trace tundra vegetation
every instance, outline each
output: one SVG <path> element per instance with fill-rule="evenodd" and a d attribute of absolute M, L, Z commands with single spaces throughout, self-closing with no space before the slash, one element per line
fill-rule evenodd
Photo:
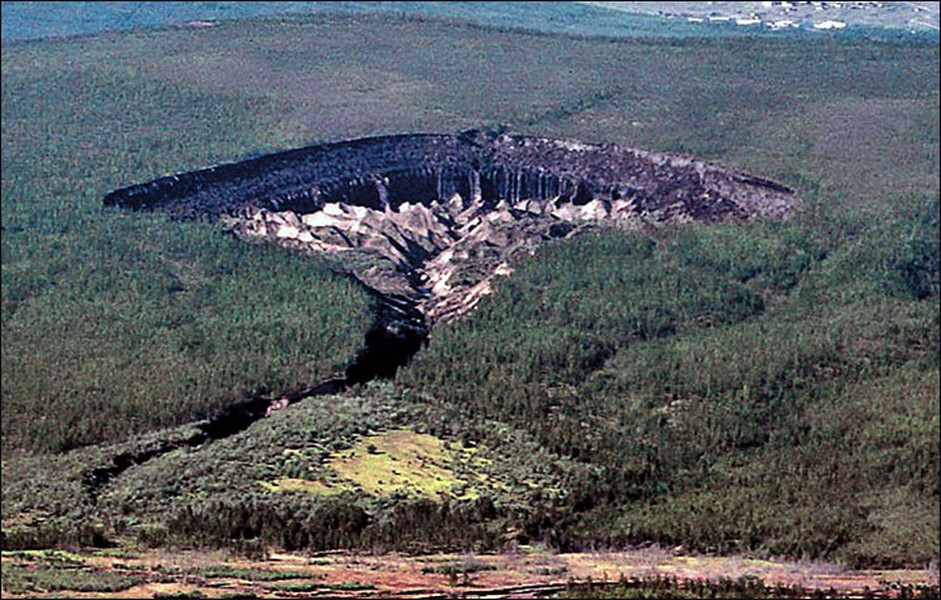
<path fill-rule="evenodd" d="M 57 42 L 4 45 L 2 61 L 2 338 L 3 547 L 17 549 L 91 545 L 219 546 L 258 555 L 273 549 L 484 550 L 537 541 L 564 550 L 656 542 L 698 551 L 835 560 L 854 566 L 922 566 L 939 561 L 939 45 L 845 40 L 580 38 L 508 31 L 409 16 L 319 15 L 221 24 L 209 29 L 144 31 Z M 277 394 L 340 372 L 359 347 L 371 318 L 371 298 L 321 259 L 233 239 L 217 227 L 101 207 L 103 194 L 128 183 L 323 140 L 411 131 L 449 131 L 481 127 L 687 153 L 776 179 L 797 189 L 804 201 L 787 221 L 705 226 L 693 224 L 601 231 L 544 247 L 519 263 L 472 315 L 434 329 L 429 344 L 394 379 L 292 404 L 236 435 L 193 448 L 183 443 L 92 488 L 88 475 L 118 454 L 186 438 L 195 420 L 237 401 L 243 391 Z"/>

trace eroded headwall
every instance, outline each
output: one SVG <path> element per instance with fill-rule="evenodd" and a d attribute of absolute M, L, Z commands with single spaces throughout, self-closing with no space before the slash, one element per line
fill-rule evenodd
<path fill-rule="evenodd" d="M 595 198 L 605 201 L 633 200 L 638 212 L 661 212 L 665 218 L 680 212 L 701 218 L 781 216 L 794 204 L 793 191 L 775 182 L 727 170 L 698 160 L 673 155 L 561 140 L 470 131 L 457 134 L 409 134 L 358 139 L 297 149 L 192 172 L 173 175 L 114 191 L 105 198 L 105 204 L 137 209 L 156 208 L 168 210 L 181 219 L 234 215 L 245 209 L 288 210 L 298 213 L 310 213 L 333 201 L 380 209 L 389 204 L 393 209 L 403 202 L 426 203 L 458 194 L 469 201 L 478 196 L 486 204 L 527 199 L 546 200 L 556 198 L 582 205 Z"/>
<path fill-rule="evenodd" d="M 779 184 L 687 157 L 564 140 L 469 131 L 456 134 L 417 134 L 367 138 L 303 148 L 163 178 L 111 192 L 104 203 L 132 208 L 168 210 L 175 218 L 222 221 L 239 237 L 263 240 L 298 250 L 346 255 L 351 273 L 377 292 L 413 303 L 431 322 L 461 317 L 490 292 L 493 278 L 511 273 L 513 259 L 544 241 L 606 222 L 718 221 L 783 216 L 798 202 L 792 190 Z"/>

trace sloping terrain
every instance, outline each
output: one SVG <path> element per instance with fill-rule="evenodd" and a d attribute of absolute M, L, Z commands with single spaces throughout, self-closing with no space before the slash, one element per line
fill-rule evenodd
<path fill-rule="evenodd" d="M 325 15 L 3 46 L 2 264 L 3 548 L 14 550 L 99 545 L 130 557 L 144 546 L 213 548 L 258 557 L 277 551 L 513 552 L 532 543 L 560 551 L 659 545 L 690 553 L 823 559 L 847 566 L 934 568 L 939 548 L 938 262 L 939 112 L 937 44 L 818 40 L 609 40 L 541 35 L 401 16 Z M 519 135 L 434 134 L 457 153 L 420 151 L 431 171 L 390 179 L 392 204 L 379 204 L 381 173 L 395 175 L 397 161 L 354 164 L 323 188 L 322 165 L 336 151 L 389 142 L 396 131 L 519 131 Z M 130 183 L 151 181 L 167 192 L 167 212 L 102 209 L 103 196 Z M 764 174 L 800 195 L 787 219 L 748 218 L 748 197 L 794 197 L 740 173 Z M 435 286 L 463 302 L 474 285 L 488 281 L 492 291 L 459 320 L 430 302 Z M 471 169 L 440 171 L 469 218 L 464 242 L 454 194 L 438 193 L 437 158 L 470 155 Z M 120 572 L 96 584 L 93 569 L 75 565 L 76 583 L 113 589 L 132 583 L 138 574 Z M 61 571 L 24 563 L 11 576 L 54 587 Z M 579 167 L 577 156 L 612 156 L 636 175 Z M 539 194 L 538 165 L 568 179 L 567 190 Z M 248 162 L 272 178 L 193 170 Z M 498 164 L 521 166 L 532 198 L 513 197 L 516 169 L 487 170 Z M 224 229 L 262 231 L 266 243 L 246 244 Z M 631 216 L 609 228 L 616 203 L 629 200 Z M 418 353 L 383 362 L 407 339 Z M 380 300 L 363 285 L 402 290 Z M 412 177 L 420 194 L 395 192 Z M 644 179 L 661 155 L 663 176 Z M 744 191 L 741 198 L 722 191 L 723 180 Z M 473 200 L 474 172 L 480 173 L 480 205 Z M 582 153 L 563 140 L 593 140 Z M 360 227 L 348 246 L 337 233 Z M 138 198 L 162 198 L 145 183 Z"/>

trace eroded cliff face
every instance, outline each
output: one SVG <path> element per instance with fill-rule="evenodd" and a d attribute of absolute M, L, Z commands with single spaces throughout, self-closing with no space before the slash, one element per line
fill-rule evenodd
<path fill-rule="evenodd" d="M 396 208 L 380 210 L 341 203 L 327 203 L 320 211 L 299 215 L 291 211 L 272 212 L 260 209 L 247 218 L 226 217 L 222 220 L 238 235 L 245 238 L 265 239 L 295 249 L 336 254 L 343 257 L 341 264 L 365 284 L 387 297 L 396 297 L 415 304 L 431 322 L 446 320 L 465 314 L 490 292 L 493 278 L 511 274 L 511 262 L 518 254 L 534 251 L 536 246 L 546 239 L 568 235 L 576 226 L 553 215 L 549 203 L 539 212 L 530 212 L 503 202 L 488 208 L 480 200 L 466 202 L 456 193 L 449 201 L 421 204 L 403 203 Z M 568 217 L 571 210 L 566 207 L 555 211 Z"/>
<path fill-rule="evenodd" d="M 170 211 L 176 218 L 218 220 L 241 238 L 267 241 L 295 249 L 338 256 L 342 267 L 406 313 L 415 308 L 432 324 L 464 315 L 491 291 L 494 278 L 511 274 L 513 261 L 519 254 L 530 253 L 543 241 L 567 236 L 603 223 L 637 224 L 642 222 L 739 220 L 760 217 L 784 217 L 797 201 L 793 191 L 776 183 L 685 157 L 570 141 L 471 131 L 455 134 L 420 134 L 369 138 L 304 148 L 166 178 L 116 191 L 105 197 L 105 204 Z"/>

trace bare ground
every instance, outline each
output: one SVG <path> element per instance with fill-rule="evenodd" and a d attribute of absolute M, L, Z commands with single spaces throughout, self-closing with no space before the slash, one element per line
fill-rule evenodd
<path fill-rule="evenodd" d="M 498 597 L 531 598 L 562 591 L 573 582 L 602 582 L 659 577 L 706 580 L 758 578 L 768 585 L 800 586 L 810 594 L 817 590 L 841 597 L 863 594 L 866 589 L 893 598 L 900 586 L 938 586 L 938 569 L 908 570 L 848 570 L 829 563 L 762 560 L 739 557 L 685 556 L 679 549 L 672 551 L 655 548 L 628 551 L 561 554 L 526 546 L 499 555 L 447 554 L 408 556 L 395 554 L 373 555 L 334 553 L 311 556 L 295 554 L 273 554 L 266 559 L 252 561 L 218 552 L 113 551 L 101 550 L 74 555 L 89 569 L 125 575 L 143 576 L 145 582 L 117 592 L 34 589 L 24 594 L 8 593 L 8 574 L 13 566 L 30 568 L 35 561 L 42 561 L 42 553 L 4 553 L 4 598 L 27 597 L 59 597 L 134 598 L 158 595 L 202 593 L 206 598 L 240 595 L 274 598 L 307 597 Z"/>

